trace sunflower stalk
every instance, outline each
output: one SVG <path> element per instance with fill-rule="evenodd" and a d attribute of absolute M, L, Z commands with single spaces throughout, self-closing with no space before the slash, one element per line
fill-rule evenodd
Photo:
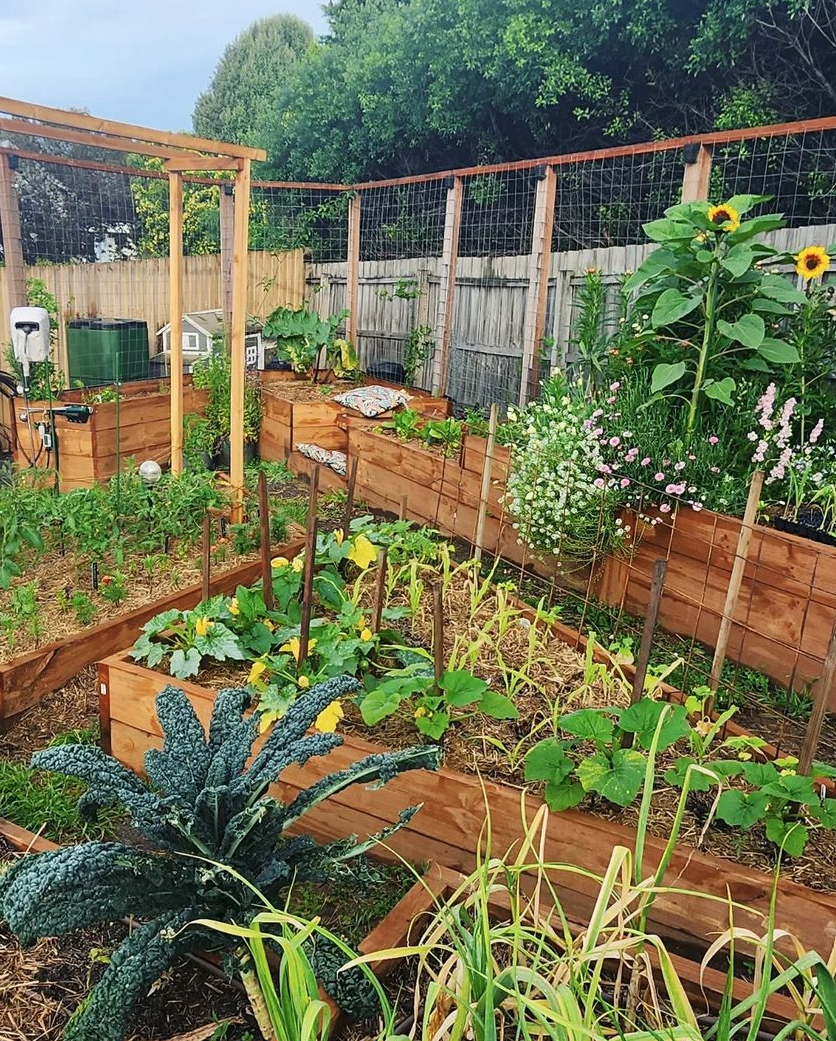
<path fill-rule="evenodd" d="M 685 436 L 685 448 L 690 447 L 699 412 L 700 397 L 715 333 L 718 287 L 720 271 L 720 259 L 719 252 L 722 246 L 718 241 L 710 268 L 706 293 L 705 310 L 705 324 L 687 416 Z"/>

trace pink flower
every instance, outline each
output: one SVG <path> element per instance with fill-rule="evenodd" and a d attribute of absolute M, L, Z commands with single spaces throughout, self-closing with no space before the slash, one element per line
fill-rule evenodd
<path fill-rule="evenodd" d="M 698 502 L 694 502 L 691 504 L 693 511 L 698 512 L 703 509 L 703 505 Z"/>
<path fill-rule="evenodd" d="M 592 419 L 596 419 L 603 415 L 603 410 L 599 408 L 595 410 L 592 414 Z"/>
<path fill-rule="evenodd" d="M 768 445 L 767 441 L 763 440 L 760 440 L 756 450 L 752 457 L 752 462 L 763 462 Z"/>
<path fill-rule="evenodd" d="M 657 482 L 660 481 L 664 480 L 665 476 L 663 472 L 657 472 L 655 475 L 655 479 Z"/>
<path fill-rule="evenodd" d="M 712 445 L 717 445 L 715 444 L 719 443 L 719 438 L 713 435 L 708 438 L 708 443 Z"/>
<path fill-rule="evenodd" d="M 611 392 L 615 393 L 619 390 L 621 386 L 620 382 L 616 381 L 616 382 L 611 383 L 609 388 Z"/>
<path fill-rule="evenodd" d="M 715 474 L 720 472 L 720 468 L 716 466 L 712 466 L 710 469 L 710 472 L 715 473 Z"/>
<path fill-rule="evenodd" d="M 607 404 L 611 404 L 615 402 L 616 399 L 615 396 L 611 396 L 606 399 Z"/>
<path fill-rule="evenodd" d="M 599 472 L 607 474 L 611 473 L 611 469 L 610 465 L 603 463 L 598 466 Z"/>
<path fill-rule="evenodd" d="M 671 513 L 671 506 L 666 503 L 662 503 L 659 508 L 660 512 L 665 513 Z"/>
<path fill-rule="evenodd" d="M 673 484 L 674 483 L 669 483 L 665 489 L 666 494 L 676 494 L 677 485 Z"/>
<path fill-rule="evenodd" d="M 771 419 L 774 407 L 776 388 L 774 383 L 770 383 L 766 390 L 757 403 L 755 411 L 760 414 L 759 423 L 766 430 L 770 430 L 773 426 Z"/>
<path fill-rule="evenodd" d="M 811 432 L 809 439 L 810 444 L 815 444 L 821 435 L 824 425 L 824 420 L 820 418 Z"/>
<path fill-rule="evenodd" d="M 629 478 L 621 478 L 620 485 L 622 488 L 626 488 L 630 486 L 630 482 Z"/>
<path fill-rule="evenodd" d="M 649 465 L 651 461 L 650 457 L 644 457 L 641 461 L 640 465 L 644 467 L 648 466 Z"/>
<path fill-rule="evenodd" d="M 616 447 L 621 444 L 621 440 L 618 436 L 614 436 L 609 439 L 609 445 L 612 447 Z"/>
<path fill-rule="evenodd" d="M 605 487 L 605 483 L 604 479 L 599 477 L 593 481 L 593 485 L 597 488 L 602 489 Z"/>
<path fill-rule="evenodd" d="M 688 458 L 691 462 L 692 461 L 696 460 L 696 455 L 692 454 L 689 453 Z"/>
<path fill-rule="evenodd" d="M 747 434 L 747 438 L 750 442 L 754 442 L 758 440 L 758 435 L 755 431 L 751 431 Z"/>

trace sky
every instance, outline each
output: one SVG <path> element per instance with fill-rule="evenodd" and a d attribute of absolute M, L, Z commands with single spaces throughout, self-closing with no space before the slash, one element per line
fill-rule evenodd
<path fill-rule="evenodd" d="M 227 44 L 254 20 L 276 13 L 293 13 L 309 22 L 317 34 L 326 30 L 319 0 L 55 0 L 0 0 L 0 95 L 63 108 L 84 109 L 97 116 L 173 131 L 190 129 L 192 108 L 199 93 L 206 87 Z"/>

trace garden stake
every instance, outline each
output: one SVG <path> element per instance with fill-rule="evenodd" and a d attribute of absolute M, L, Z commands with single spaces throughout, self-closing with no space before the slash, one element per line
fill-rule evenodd
<path fill-rule="evenodd" d="M 342 528 L 344 536 L 348 538 L 353 511 L 356 480 L 358 464 L 358 457 L 355 455 L 350 461 L 347 485 L 347 495 Z"/>
<path fill-rule="evenodd" d="M 315 564 L 317 529 L 318 486 L 320 469 L 318 465 L 313 467 L 310 478 L 310 484 L 308 510 L 306 529 L 302 608 L 298 665 L 299 667 L 306 660 L 309 643 L 312 591 Z"/>
<path fill-rule="evenodd" d="M 636 703 L 642 698 L 654 632 L 657 622 L 667 565 L 667 560 L 658 558 L 654 563 L 647 612 L 634 674 L 631 698 L 631 703 Z"/>
<path fill-rule="evenodd" d="M 433 651 L 435 686 L 435 692 L 437 696 L 441 695 L 441 681 L 444 671 L 444 614 L 442 584 L 438 582 L 433 585 Z"/>
<path fill-rule="evenodd" d="M 270 514 L 266 475 L 262 469 L 258 476 L 258 502 L 260 534 L 260 539 L 263 597 L 266 609 L 272 612 L 274 604 L 272 581 Z"/>
<path fill-rule="evenodd" d="M 716 643 L 708 684 L 712 694 L 706 703 L 705 710 L 708 716 L 713 709 L 715 700 L 713 695 L 717 689 L 726 655 L 735 610 L 742 583 L 757 512 L 764 480 L 764 472 L 756 471 L 752 478 L 738 540 L 736 552 Z"/>
<path fill-rule="evenodd" d="M 406 518 L 407 508 L 407 495 L 401 496 L 399 514 L 399 520 L 403 520 Z"/>
<path fill-rule="evenodd" d="M 483 549 L 484 533 L 495 449 L 498 418 L 498 406 L 495 402 L 490 409 L 488 434 L 486 446 L 485 462 L 481 485 L 479 507 L 475 535 L 475 549 L 474 558 L 477 563 L 481 560 Z"/>
<path fill-rule="evenodd" d="M 204 513 L 202 533 L 202 559 L 201 574 L 202 588 L 201 597 L 204 602 L 208 600 L 210 596 L 211 562 L 211 519 L 209 513 Z"/>
<path fill-rule="evenodd" d="M 797 769 L 799 775 L 806 775 L 810 773 L 813 761 L 820 741 L 822 728 L 836 677 L 836 621 L 834 624 L 821 676 L 818 682 L 813 708 L 806 729 Z"/>
<path fill-rule="evenodd" d="M 385 594 L 387 571 L 387 559 L 388 551 L 385 545 L 381 550 L 379 560 L 378 572 L 376 577 L 375 590 L 375 598 L 374 611 L 372 625 L 372 632 L 378 633 L 381 625 Z"/>

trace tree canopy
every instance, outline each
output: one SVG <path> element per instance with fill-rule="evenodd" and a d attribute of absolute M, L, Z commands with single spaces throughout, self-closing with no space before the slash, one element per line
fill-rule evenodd
<path fill-rule="evenodd" d="M 281 14 L 256 21 L 228 45 L 216 69 L 208 89 L 198 97 L 193 114 L 194 129 L 201 136 L 241 143 L 256 143 L 261 130 L 270 123 L 277 110 L 277 101 L 289 69 L 314 41 L 313 32 L 307 23 L 293 15 Z"/>
<path fill-rule="evenodd" d="M 268 148 L 268 172 L 281 178 L 348 181 L 514 159 L 702 131 L 824 115 L 836 111 L 836 80 L 832 55 L 836 49 L 836 4 L 831 0 L 607 0 L 581 4 L 574 0 L 335 0 L 326 7 L 331 32 L 319 43 L 311 43 L 258 100 L 242 80 L 234 104 L 248 113 L 245 131 L 227 123 L 229 136 Z M 195 129 L 207 131 L 205 94 L 195 113 Z"/>

